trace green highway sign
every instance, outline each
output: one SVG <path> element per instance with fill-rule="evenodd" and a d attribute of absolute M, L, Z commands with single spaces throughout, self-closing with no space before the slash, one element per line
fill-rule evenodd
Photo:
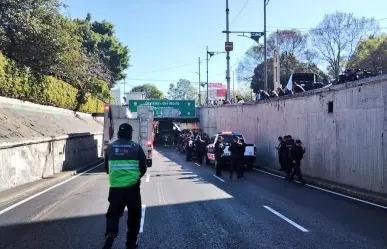
<path fill-rule="evenodd" d="M 196 113 L 195 102 L 194 100 L 129 100 L 128 105 L 130 112 L 137 112 L 137 107 L 143 105 L 149 105 L 154 107 L 154 118 L 192 118 L 196 117 Z"/>

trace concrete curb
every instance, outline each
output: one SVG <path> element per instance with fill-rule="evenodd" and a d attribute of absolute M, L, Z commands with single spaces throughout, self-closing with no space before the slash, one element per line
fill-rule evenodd
<path fill-rule="evenodd" d="M 66 171 L 55 174 L 53 176 L 45 178 L 13 188 L 5 190 L 0 192 L 0 208 L 18 200 L 31 195 L 35 192 L 39 192 L 49 187 L 53 186 L 82 172 L 90 168 L 99 164 L 102 164 L 103 160 L 102 157 L 96 161 L 86 165 L 86 166 L 70 171 Z"/>
<path fill-rule="evenodd" d="M 385 206 L 387 206 L 387 197 L 376 193 L 371 192 L 353 188 L 346 186 L 336 184 L 319 179 L 313 178 L 314 177 L 302 176 L 307 184 L 311 185 L 342 194 L 362 200 Z M 263 167 L 257 167 L 255 168 L 266 172 L 285 177 L 286 173 L 271 168 Z"/>

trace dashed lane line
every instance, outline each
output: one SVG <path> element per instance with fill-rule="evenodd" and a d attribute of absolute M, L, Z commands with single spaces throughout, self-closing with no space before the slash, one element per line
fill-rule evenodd
<path fill-rule="evenodd" d="M 303 232 L 308 232 L 310 231 L 305 228 L 301 226 L 295 222 L 286 217 L 273 209 L 267 206 L 262 206 L 277 216 L 281 218 L 287 222 Z"/>

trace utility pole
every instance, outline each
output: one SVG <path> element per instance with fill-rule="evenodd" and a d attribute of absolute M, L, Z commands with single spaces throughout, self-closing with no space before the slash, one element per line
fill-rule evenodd
<path fill-rule="evenodd" d="M 265 67 L 264 72 L 264 90 L 267 91 L 268 84 L 267 83 L 267 48 L 266 41 L 267 37 L 266 24 L 266 7 L 267 3 L 265 2 L 268 0 L 264 0 L 264 63 Z"/>
<path fill-rule="evenodd" d="M 200 67 L 201 62 L 200 61 L 200 56 L 198 59 L 198 67 L 199 67 L 198 71 L 199 79 L 198 91 L 199 103 L 199 107 L 201 104 L 201 91 L 200 93 L 201 89 L 201 77 L 200 73 L 201 65 Z"/>
<path fill-rule="evenodd" d="M 233 78 L 232 76 L 233 80 L 233 94 L 232 95 L 234 100 L 235 96 L 235 82 L 234 73 L 235 73 L 233 70 Z"/>
<path fill-rule="evenodd" d="M 208 46 L 206 46 L 206 57 L 207 55 L 206 61 L 207 65 L 206 70 L 207 70 L 206 75 L 206 104 L 207 106 L 209 102 L 207 101 L 209 101 L 208 96 L 208 75 L 209 77 L 208 69 L 209 57 L 208 59 L 209 54 L 208 50 Z"/>
<path fill-rule="evenodd" d="M 226 100 L 230 100 L 230 53 L 231 52 L 227 51 L 227 57 L 226 55 L 227 63 L 227 70 L 226 74 L 227 84 L 227 89 Z M 229 2 L 230 1 L 226 0 L 226 37 L 226 41 L 228 44 L 229 40 Z"/>

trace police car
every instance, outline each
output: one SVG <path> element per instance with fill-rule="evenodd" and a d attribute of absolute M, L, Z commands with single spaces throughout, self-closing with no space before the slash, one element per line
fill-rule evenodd
<path fill-rule="evenodd" d="M 230 163 L 231 159 L 231 153 L 228 149 L 230 145 L 233 141 L 234 137 L 240 137 L 246 142 L 245 138 L 244 137 L 241 133 L 228 131 L 221 131 L 223 132 L 218 132 L 218 133 L 211 137 L 209 145 L 207 146 L 206 161 L 207 164 L 214 164 L 215 160 L 215 144 L 217 141 L 220 135 L 223 139 L 223 143 L 225 147 L 224 153 L 222 157 L 225 163 Z M 256 158 L 256 147 L 254 144 L 250 144 L 246 143 L 246 149 L 245 152 L 244 157 L 245 167 L 248 169 L 253 169 Z"/>

